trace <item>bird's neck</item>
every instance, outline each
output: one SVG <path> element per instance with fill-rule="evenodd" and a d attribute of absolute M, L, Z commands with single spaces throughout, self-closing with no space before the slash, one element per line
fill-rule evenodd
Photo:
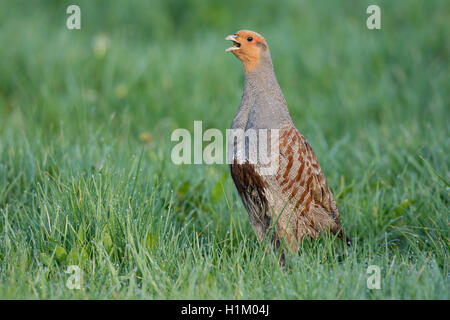
<path fill-rule="evenodd" d="M 268 121 L 273 118 L 273 114 L 278 116 L 277 122 L 281 122 L 290 121 L 290 117 L 284 97 L 275 75 L 270 56 L 266 59 L 261 59 L 259 65 L 253 70 L 245 74 L 245 80 L 244 91 L 240 107 L 232 123 L 232 128 L 240 128 L 245 130 L 248 126 L 255 122 L 257 116 L 259 125 L 273 126 L 271 122 L 269 125 Z M 255 109 L 253 120 L 250 116 L 252 109 Z M 278 126 L 278 123 L 273 123 L 273 125 Z"/>
<path fill-rule="evenodd" d="M 270 94 L 274 94 L 282 95 L 282 93 L 277 80 L 275 74 L 271 61 L 267 61 L 269 62 L 261 63 L 253 70 L 245 74 L 245 79 L 244 94 L 258 94 L 263 95 Z"/>

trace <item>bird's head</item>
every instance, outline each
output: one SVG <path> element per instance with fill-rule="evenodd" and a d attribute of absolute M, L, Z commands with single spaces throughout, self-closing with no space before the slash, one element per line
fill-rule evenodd
<path fill-rule="evenodd" d="M 265 41 L 263 36 L 255 32 L 247 30 L 241 30 L 232 35 L 227 36 L 224 40 L 229 40 L 233 42 L 233 46 L 226 49 L 225 52 L 232 52 L 243 64 L 245 72 L 248 73 L 255 69 L 260 63 L 263 58 L 268 57 L 270 61 L 269 47 Z"/>

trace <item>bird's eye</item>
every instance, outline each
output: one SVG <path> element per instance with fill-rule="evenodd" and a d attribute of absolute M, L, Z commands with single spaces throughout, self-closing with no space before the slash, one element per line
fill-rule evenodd
<path fill-rule="evenodd" d="M 247 39 L 248 42 L 251 42 L 253 39 L 253 37 L 249 36 Z"/>

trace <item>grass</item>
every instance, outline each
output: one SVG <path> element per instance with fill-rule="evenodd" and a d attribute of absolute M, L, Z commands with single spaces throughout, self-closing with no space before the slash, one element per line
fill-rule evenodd
<path fill-rule="evenodd" d="M 448 1 L 285 1 L 281 2 L 199 1 L 155 1 L 145 4 L 141 1 L 75 1 L 82 9 L 82 30 L 69 31 L 65 27 L 67 1 L 1 1 L 0 100 L 0 299 L 132 299 L 449 299 L 449 208 L 450 30 Z M 203 120 L 203 128 L 228 129 L 242 95 L 243 73 L 239 61 L 222 51 L 228 46 L 223 37 L 244 27 L 264 34 L 271 49 L 276 72 L 297 127 L 310 141 L 337 199 L 345 228 L 355 245 L 348 249 L 327 237 L 303 242 L 301 252 L 287 257 L 288 267 L 283 271 L 258 242 L 230 178 L 226 165 L 174 165 L 170 160 L 170 133 L 177 128 L 193 129 L 193 120 Z M 377 3 L 382 9 L 382 30 L 370 31 L 365 26 L 367 5 Z M 83 271 L 82 290 L 71 290 L 66 287 L 68 265 L 78 265 Z M 381 270 L 381 290 L 369 290 L 366 285 L 368 265 L 378 265 Z"/>

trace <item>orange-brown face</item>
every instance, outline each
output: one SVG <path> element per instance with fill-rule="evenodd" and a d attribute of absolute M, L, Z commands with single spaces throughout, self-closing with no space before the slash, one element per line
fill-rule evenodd
<path fill-rule="evenodd" d="M 258 66 L 262 50 L 263 51 L 268 50 L 268 47 L 264 39 L 265 38 L 258 33 L 246 30 L 241 30 L 232 35 L 227 36 L 224 40 L 229 40 L 233 42 L 233 46 L 225 50 L 227 52 L 231 52 L 238 58 L 242 61 L 244 68 L 246 73 L 250 72 Z"/>

